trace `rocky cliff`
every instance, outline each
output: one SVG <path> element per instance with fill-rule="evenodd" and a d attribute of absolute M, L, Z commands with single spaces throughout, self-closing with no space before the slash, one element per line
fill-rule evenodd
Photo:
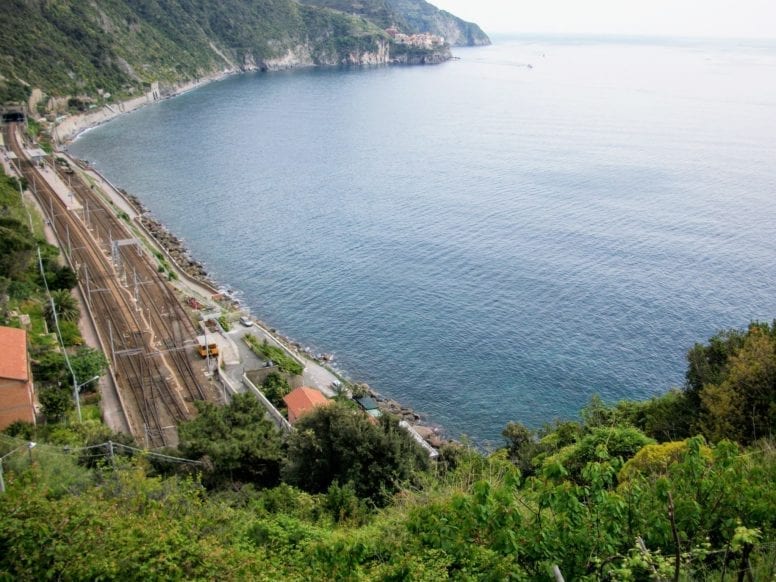
<path fill-rule="evenodd" d="M 406 33 L 429 33 L 441 36 L 452 46 L 477 46 L 490 44 L 490 39 L 476 24 L 465 21 L 422 0 L 300 0 L 305 4 L 337 10 L 343 13 L 358 15 L 384 29 L 393 26 Z"/>
<path fill-rule="evenodd" d="M 454 46 L 478 46 L 491 44 L 489 37 L 474 23 L 467 22 L 445 11 L 439 9 L 424 0 L 385 0 L 386 4 L 397 14 L 403 18 L 410 29 L 422 32 L 427 32 L 444 37 L 448 43 Z"/>
<path fill-rule="evenodd" d="M 358 0 L 363 13 L 339 10 L 333 0 L 326 5 L 300 4 L 294 0 L 88 0 L 73 2 L 54 2 L 50 0 L 5 0 L 0 26 L 0 101 L 28 99 L 33 88 L 40 88 L 49 97 L 36 99 L 40 113 L 46 106 L 82 112 L 101 105 L 135 98 L 146 94 L 155 81 L 163 88 L 178 87 L 224 72 L 240 70 L 270 70 L 302 66 L 384 64 L 393 62 L 434 63 L 449 58 L 449 52 L 436 48 L 409 54 L 386 34 L 384 23 L 396 20 L 406 24 L 406 32 L 424 31 L 442 35 L 456 43 L 472 44 L 484 41 L 475 26 L 460 22 L 420 0 Z"/>

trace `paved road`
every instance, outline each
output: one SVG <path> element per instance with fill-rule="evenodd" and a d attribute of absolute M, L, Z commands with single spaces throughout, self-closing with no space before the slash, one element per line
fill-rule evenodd
<path fill-rule="evenodd" d="M 234 381 L 235 385 L 241 385 L 241 378 L 244 371 L 259 368 L 265 366 L 266 360 L 255 355 L 241 338 L 247 334 L 253 334 L 262 342 L 265 338 L 272 345 L 281 346 L 265 329 L 256 325 L 246 327 L 236 323 L 235 328 L 226 334 L 233 340 L 239 351 L 240 364 L 226 367 L 226 372 L 230 379 Z M 338 379 L 332 372 L 312 361 L 304 359 L 305 365 L 303 377 L 305 385 L 319 389 L 328 397 L 332 397 L 336 394 L 329 386 Z"/>

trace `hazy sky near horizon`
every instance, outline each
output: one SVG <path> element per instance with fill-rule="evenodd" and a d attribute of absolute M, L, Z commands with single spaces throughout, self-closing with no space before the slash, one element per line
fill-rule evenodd
<path fill-rule="evenodd" d="M 776 0 L 429 0 L 433 4 L 466 20 L 476 22 L 488 33 L 524 32 L 529 33 L 590 33 L 679 36 L 745 38 L 765 38 L 776 39 Z"/>

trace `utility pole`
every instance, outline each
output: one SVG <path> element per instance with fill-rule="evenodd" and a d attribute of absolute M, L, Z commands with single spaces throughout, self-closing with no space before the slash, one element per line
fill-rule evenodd
<path fill-rule="evenodd" d="M 134 297 L 137 308 L 140 309 L 139 291 L 138 286 L 138 280 L 136 270 L 133 266 L 134 289 Z M 150 312 L 149 314 L 149 326 L 150 324 Z"/>
<path fill-rule="evenodd" d="M 88 269 L 86 265 L 84 263 L 83 267 L 84 271 L 86 288 L 87 292 L 87 298 L 90 308 L 91 306 L 91 292 L 89 278 Z"/>
<path fill-rule="evenodd" d="M 210 365 L 210 352 L 207 334 L 207 324 L 205 320 L 203 327 L 204 333 L 205 346 L 206 356 L 206 362 L 208 374 L 211 372 Z"/>

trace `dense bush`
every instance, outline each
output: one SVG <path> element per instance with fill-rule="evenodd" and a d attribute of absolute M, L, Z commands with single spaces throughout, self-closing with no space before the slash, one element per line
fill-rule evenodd
<path fill-rule="evenodd" d="M 325 492 L 335 483 L 344 486 L 351 485 L 359 497 L 366 498 L 379 505 L 385 505 L 394 493 L 411 481 L 417 471 L 427 466 L 428 456 L 398 424 L 396 420 L 387 416 L 382 416 L 376 424 L 358 410 L 334 402 L 327 406 L 319 407 L 308 413 L 297 422 L 296 429 L 289 439 L 287 459 L 283 469 L 284 480 L 314 494 Z"/>

